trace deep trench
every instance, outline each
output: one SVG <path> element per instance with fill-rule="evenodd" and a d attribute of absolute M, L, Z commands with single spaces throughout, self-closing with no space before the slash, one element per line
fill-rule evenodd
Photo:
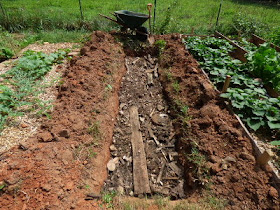
<path fill-rule="evenodd" d="M 138 195 L 134 193 L 133 174 L 133 157 L 131 141 L 131 126 L 129 112 L 131 106 L 137 106 L 139 113 L 140 130 L 142 134 L 146 155 L 149 183 L 152 192 L 144 196 L 155 195 L 169 196 L 172 200 L 186 198 L 184 175 L 184 168 L 179 164 L 178 155 L 176 148 L 177 141 L 170 111 L 169 104 L 165 96 L 158 74 L 158 65 L 157 50 L 151 50 L 138 53 L 130 49 L 125 49 L 127 55 L 125 60 L 127 71 L 125 76 L 123 77 L 119 96 L 120 103 L 118 116 L 114 131 L 113 142 L 110 148 L 111 154 L 111 161 L 117 167 L 112 171 L 109 170 L 108 178 L 104 185 L 105 191 L 115 191 L 123 195 L 136 196 L 140 197 L 144 195 Z"/>

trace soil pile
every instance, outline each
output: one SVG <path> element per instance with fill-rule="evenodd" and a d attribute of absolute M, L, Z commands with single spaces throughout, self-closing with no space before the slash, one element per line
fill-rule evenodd
<path fill-rule="evenodd" d="M 208 80 L 202 73 L 193 57 L 185 50 L 178 35 L 160 37 L 167 41 L 166 49 L 162 55 L 160 73 L 165 92 L 171 103 L 178 107 L 178 105 L 173 102 L 177 100 L 189 107 L 188 114 L 190 119 L 185 127 L 181 122 L 176 125 L 176 134 L 178 138 L 178 149 L 181 156 L 182 163 L 185 167 L 185 176 L 188 189 L 199 189 L 199 185 L 206 184 L 211 181 L 210 188 L 218 198 L 226 199 L 228 204 L 228 208 L 239 209 L 255 209 L 256 207 L 262 209 L 279 207 L 279 198 L 276 189 L 270 186 L 272 174 L 264 171 L 257 166 L 250 141 L 243 132 L 238 122 L 228 111 L 223 101 L 218 95 Z M 175 80 L 180 85 L 180 91 L 175 91 L 173 85 Z M 195 156 L 196 149 L 203 153 L 205 158 Z M 200 161 L 200 167 L 193 166 L 194 161 Z M 211 175 L 211 180 L 207 179 L 207 175 Z M 185 155 L 188 151 L 187 159 Z"/>
<path fill-rule="evenodd" d="M 1 208 L 8 209 L 68 209 L 72 208 L 85 209 L 96 209 L 96 202 L 85 202 L 86 193 L 99 194 L 100 190 L 107 175 L 106 165 L 110 155 L 109 149 L 112 139 L 114 123 L 118 112 L 118 93 L 122 76 L 125 72 L 124 59 L 125 55 L 120 44 L 115 41 L 114 37 L 106 33 L 97 31 L 92 35 L 91 40 L 81 50 L 81 55 L 72 59 L 68 68 L 64 74 L 59 86 L 57 99 L 54 105 L 55 107 L 50 120 L 46 119 L 38 134 L 25 145 L 7 152 L 1 155 L 1 169 L 0 178 L 6 186 L 0 198 Z"/>

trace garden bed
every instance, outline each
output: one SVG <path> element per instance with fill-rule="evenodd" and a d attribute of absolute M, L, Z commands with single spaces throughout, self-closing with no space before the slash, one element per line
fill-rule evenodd
<path fill-rule="evenodd" d="M 124 40 L 122 45 L 110 34 L 98 31 L 93 33 L 91 39 L 81 50 L 81 56 L 74 56 L 67 69 L 63 72 L 62 83 L 57 86 L 58 93 L 51 119 L 43 118 L 43 122 L 38 132 L 21 147 L 16 147 L 0 155 L 2 166 L 0 176 L 1 195 L 0 201 L 3 208 L 31 208 L 96 209 L 100 207 L 104 182 L 107 178 L 107 190 L 118 190 L 120 194 L 131 195 L 135 188 L 132 178 L 131 159 L 132 155 L 130 139 L 133 132 L 128 111 L 133 106 L 139 106 L 139 120 L 141 135 L 146 149 L 149 183 L 152 187 L 154 174 L 157 178 L 162 171 L 162 179 L 156 185 L 150 194 L 160 193 L 164 196 L 170 196 L 174 199 L 183 198 L 191 202 L 207 198 L 222 208 L 230 208 L 234 209 L 275 208 L 279 207 L 279 196 L 277 191 L 272 185 L 272 173 L 259 168 L 253 153 L 253 147 L 236 118 L 230 113 L 217 92 L 199 68 L 195 59 L 185 49 L 178 34 L 156 37 L 156 46 L 149 46 L 139 43 L 132 39 L 116 35 L 118 40 Z M 173 153 L 174 157 L 167 156 L 168 162 L 172 158 L 175 163 L 163 170 L 164 154 Z M 110 148 L 113 161 L 117 157 L 114 170 L 108 163 L 110 159 Z M 159 59 L 158 77 L 154 74 L 158 55 Z M 169 119 L 162 124 L 157 120 L 163 116 Z M 114 176 L 123 178 L 123 183 L 117 182 Z M 175 192 L 163 190 L 163 188 L 171 189 L 178 188 Z M 176 172 L 176 167 L 182 170 L 180 177 Z M 166 181 L 165 178 L 173 178 L 176 176 L 180 178 Z M 150 84 L 151 76 L 155 84 Z M 151 123 L 151 129 L 146 126 Z M 156 140 L 160 143 L 158 147 Z"/>

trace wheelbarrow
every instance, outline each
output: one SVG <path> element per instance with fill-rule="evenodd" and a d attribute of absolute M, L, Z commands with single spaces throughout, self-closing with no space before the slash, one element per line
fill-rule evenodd
<path fill-rule="evenodd" d="M 150 12 L 151 6 L 148 6 L 149 11 L 149 15 L 144 14 L 130 11 L 124 10 L 115 11 L 113 14 L 116 18 L 116 20 L 110 17 L 106 16 L 102 14 L 98 14 L 101 16 L 118 24 L 122 26 L 121 29 L 121 31 L 127 31 L 127 29 L 131 29 L 131 30 L 136 32 L 136 36 L 139 40 L 143 41 L 147 40 L 149 33 L 147 28 L 142 26 L 151 16 L 150 17 Z"/>

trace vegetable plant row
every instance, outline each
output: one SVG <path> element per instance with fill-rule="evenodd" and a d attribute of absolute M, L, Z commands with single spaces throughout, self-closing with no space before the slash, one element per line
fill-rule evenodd
<path fill-rule="evenodd" d="M 53 64 L 62 62 L 66 55 L 67 55 L 66 51 L 59 51 L 55 53 L 48 55 L 41 52 L 26 51 L 23 57 L 16 62 L 14 67 L 9 70 L 4 74 L 0 75 L 3 80 L 0 85 L 0 130 L 2 130 L 8 118 L 11 117 L 20 115 L 25 111 L 39 110 L 39 114 L 48 109 L 47 108 L 47 104 L 35 97 L 41 92 L 40 90 L 42 85 L 40 80 L 45 74 L 51 70 Z"/>
<path fill-rule="evenodd" d="M 187 48 L 199 62 L 202 68 L 208 73 L 211 80 L 217 87 L 221 87 L 227 75 L 231 75 L 231 84 L 226 93 L 221 94 L 221 97 L 230 99 L 235 112 L 249 127 L 256 131 L 261 128 L 269 129 L 274 133 L 279 133 L 280 129 L 280 97 L 274 98 L 269 97 L 260 80 L 252 78 L 249 73 L 250 68 L 257 76 L 257 72 L 260 72 L 260 75 L 265 75 L 260 68 L 263 66 L 267 65 L 267 71 L 273 72 L 272 68 L 276 67 L 275 66 L 272 61 L 269 63 L 260 63 L 273 58 L 268 56 L 263 59 L 260 59 L 261 53 L 265 52 L 269 53 L 273 52 L 265 45 L 264 45 L 254 51 L 250 51 L 248 58 L 248 63 L 241 63 L 241 61 L 231 58 L 228 53 L 234 49 L 226 40 L 210 37 L 203 39 L 195 37 L 190 37 L 184 41 Z M 275 85 L 277 82 L 274 75 L 274 78 L 266 76 L 262 81 L 275 81 Z M 277 54 L 273 61 L 278 62 Z"/>
<path fill-rule="evenodd" d="M 237 43 L 243 47 L 247 52 L 248 50 L 247 59 L 247 65 L 245 65 L 247 69 L 254 77 L 261 78 L 264 84 L 273 88 L 278 92 L 280 92 L 280 53 L 275 50 L 277 49 L 271 48 L 269 43 L 265 43 L 257 47 L 252 43 L 251 43 L 245 40 L 247 39 L 243 39 Z"/>

